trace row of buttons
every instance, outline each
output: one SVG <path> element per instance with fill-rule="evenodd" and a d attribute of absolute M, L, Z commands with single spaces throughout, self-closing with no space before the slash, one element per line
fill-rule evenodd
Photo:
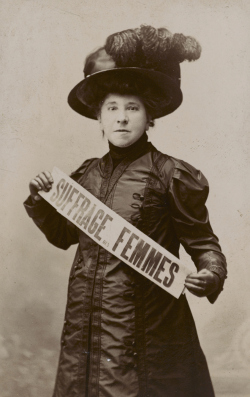
<path fill-rule="evenodd" d="M 138 354 L 135 350 L 133 353 L 134 358 L 136 359 L 138 355 Z M 134 340 L 132 343 L 133 348 L 135 348 L 136 344 L 136 343 Z M 133 369 L 137 369 L 137 363 L 135 363 L 133 367 L 135 368 Z M 135 316 L 132 317 L 135 318 Z"/>

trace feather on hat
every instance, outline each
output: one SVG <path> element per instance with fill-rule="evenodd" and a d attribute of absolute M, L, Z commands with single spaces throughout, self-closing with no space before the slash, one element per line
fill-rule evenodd
<path fill-rule="evenodd" d="M 120 75 L 125 77 L 128 75 L 140 76 L 144 78 L 145 84 L 154 84 L 161 93 L 171 99 L 169 103 L 160 109 L 154 118 L 162 117 L 176 110 L 180 105 L 182 101 L 182 93 L 180 87 L 180 63 L 186 60 L 191 61 L 197 60 L 200 56 L 201 52 L 201 45 L 192 37 L 177 33 L 173 34 L 165 28 L 154 29 L 156 28 L 146 25 L 142 25 L 138 28 L 125 30 L 111 35 L 106 39 L 105 45 L 89 55 L 85 60 L 84 73 L 84 79 L 73 88 L 68 97 L 68 103 L 76 112 L 89 118 L 96 119 L 95 113 L 88 102 L 87 87 L 91 87 L 91 84 L 101 84 L 104 78 L 111 79 L 115 75 Z"/>

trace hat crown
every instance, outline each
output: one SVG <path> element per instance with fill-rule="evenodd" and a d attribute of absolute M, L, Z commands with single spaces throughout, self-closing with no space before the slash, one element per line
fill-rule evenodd
<path fill-rule="evenodd" d="M 124 65 L 122 66 L 117 64 L 113 58 L 107 53 L 104 47 L 102 47 L 96 50 L 87 57 L 85 61 L 84 72 L 84 78 L 88 77 L 96 73 L 101 72 L 107 70 L 127 68 L 138 68 L 138 62 L 130 62 L 129 65 Z M 146 69 L 160 72 L 168 76 L 175 81 L 175 83 L 180 87 L 180 66 L 178 62 L 173 60 L 168 63 L 166 62 L 162 71 L 162 68 L 153 67 L 153 65 L 149 65 L 140 63 L 141 64 L 140 69 Z"/>

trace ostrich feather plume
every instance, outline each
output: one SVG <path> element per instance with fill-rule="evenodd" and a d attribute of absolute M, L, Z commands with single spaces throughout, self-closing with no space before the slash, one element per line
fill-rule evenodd
<path fill-rule="evenodd" d="M 107 38 L 105 45 L 105 50 L 114 60 L 118 67 L 130 67 L 134 66 L 148 68 L 152 68 L 163 72 L 171 63 L 180 63 L 186 60 L 191 61 L 197 60 L 200 56 L 201 52 L 201 46 L 195 38 L 178 33 L 172 34 L 167 28 L 161 28 L 157 29 L 148 25 L 142 25 L 138 28 L 125 30 L 111 35 Z"/>

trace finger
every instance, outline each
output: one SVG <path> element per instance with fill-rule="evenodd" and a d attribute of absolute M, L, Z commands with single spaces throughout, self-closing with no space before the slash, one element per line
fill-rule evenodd
<path fill-rule="evenodd" d="M 187 277 L 193 278 L 197 278 L 204 277 L 204 275 L 207 275 L 207 273 L 206 269 L 202 269 L 204 270 L 202 270 L 198 272 L 194 272 L 189 274 Z M 205 272 L 203 271 L 205 270 Z"/>
<path fill-rule="evenodd" d="M 185 285 L 190 291 L 202 294 L 205 292 L 204 288 L 199 286 L 194 285 L 189 283 L 185 283 Z"/>
<path fill-rule="evenodd" d="M 35 178 L 34 179 L 37 183 L 39 187 L 39 190 L 42 190 L 47 191 L 47 189 L 43 181 L 40 177 L 41 176 L 38 176 Z"/>
<path fill-rule="evenodd" d="M 204 291 L 197 291 L 190 288 L 191 289 L 187 288 L 190 293 L 198 297 L 203 297 L 207 295 L 204 293 Z"/>
<path fill-rule="evenodd" d="M 191 279 L 202 280 L 206 280 L 210 278 L 211 276 L 211 274 L 209 273 L 198 273 L 194 275 L 191 275 L 187 276 L 191 281 Z"/>
<path fill-rule="evenodd" d="M 204 288 L 206 285 L 207 284 L 205 280 L 195 279 L 190 278 L 186 278 L 185 283 L 190 283 L 188 284 L 199 286 Z"/>
<path fill-rule="evenodd" d="M 35 198 L 35 194 L 36 196 L 37 194 L 41 189 L 42 191 L 42 187 L 38 180 L 34 178 L 35 179 L 31 180 L 30 185 L 29 183 L 30 192 L 33 198 Z"/>
<path fill-rule="evenodd" d="M 47 177 L 44 172 L 40 173 L 38 176 L 41 180 L 43 183 L 45 187 L 45 189 L 50 190 L 51 188 L 51 181 L 50 183 Z"/>
<path fill-rule="evenodd" d="M 205 268 L 201 270 L 197 273 L 200 274 L 206 274 L 211 272 L 207 269 Z"/>
<path fill-rule="evenodd" d="M 194 289 L 198 291 L 200 290 L 204 290 L 204 285 L 197 285 L 186 281 L 184 285 L 189 288 L 190 288 Z"/>
<path fill-rule="evenodd" d="M 34 188 L 36 190 L 41 190 L 41 186 L 38 180 L 36 179 L 38 178 L 33 178 L 35 179 L 32 179 L 30 183 L 30 187 Z"/>
<path fill-rule="evenodd" d="M 54 182 L 53 178 L 50 172 L 49 171 L 45 171 L 43 172 L 46 177 L 51 184 Z"/>
<path fill-rule="evenodd" d="M 187 275 L 189 276 L 186 277 L 192 277 L 190 278 L 195 277 L 196 277 L 198 273 L 197 272 L 193 272 Z"/>
<path fill-rule="evenodd" d="M 30 191 L 32 198 L 36 200 L 37 201 L 39 201 L 41 199 L 39 195 L 37 194 L 42 188 L 38 182 L 38 181 L 34 179 L 32 180 L 31 181 L 29 187 L 30 187 Z"/>

